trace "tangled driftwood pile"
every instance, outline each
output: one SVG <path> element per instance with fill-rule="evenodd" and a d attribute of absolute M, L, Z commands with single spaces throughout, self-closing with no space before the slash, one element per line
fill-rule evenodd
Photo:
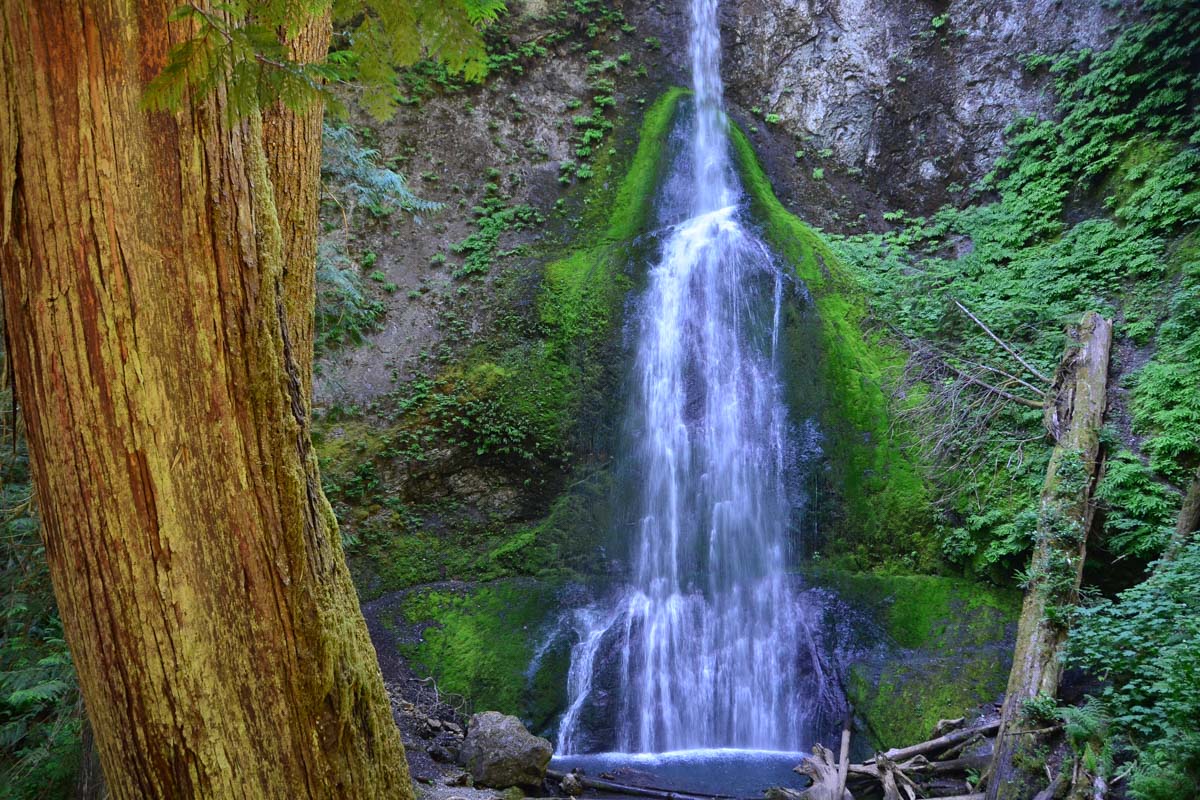
<path fill-rule="evenodd" d="M 858 796 L 883 794 L 884 800 L 915 800 L 919 797 L 940 798 L 947 800 L 983 800 L 983 793 L 971 793 L 966 777 L 968 770 L 982 771 L 991 759 L 987 756 L 962 755 L 967 748 L 996 733 L 999 727 L 999 720 L 972 727 L 964 727 L 964 719 L 940 722 L 932 739 L 912 746 L 890 750 L 862 763 L 848 763 L 849 729 L 843 730 L 841 758 L 836 760 L 830 750 L 818 744 L 796 771 L 812 779 L 812 785 L 805 790 L 773 789 L 768 794 L 768 800 L 852 800 Z"/>

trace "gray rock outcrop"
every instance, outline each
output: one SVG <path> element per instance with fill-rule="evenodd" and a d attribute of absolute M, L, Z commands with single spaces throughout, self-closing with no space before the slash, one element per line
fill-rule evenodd
<path fill-rule="evenodd" d="M 1106 42 L 1117 12 L 1091 0 L 952 0 L 948 3 L 907 0 L 741 0 L 728 4 L 724 21 L 726 80 L 731 97 L 746 108 L 777 115 L 784 130 L 816 148 L 827 150 L 844 166 L 886 174 L 887 184 L 904 183 L 914 194 L 956 181 L 968 185 L 988 170 L 999 151 L 1004 128 L 1020 115 L 1050 113 L 1053 103 L 1046 78 L 1031 79 L 1020 63 L 1027 53 L 1053 54 L 1068 48 L 1098 47 Z"/>

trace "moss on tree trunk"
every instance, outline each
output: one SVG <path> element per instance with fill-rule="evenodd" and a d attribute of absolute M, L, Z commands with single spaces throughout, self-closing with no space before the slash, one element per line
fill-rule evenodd
<path fill-rule="evenodd" d="M 1091 495 L 1101 470 L 1100 432 L 1106 407 L 1108 367 L 1112 338 L 1112 324 L 1092 311 L 1069 334 L 1067 349 L 1057 372 L 1045 415 L 1046 429 L 1056 441 L 1042 491 L 1035 546 L 1019 625 L 1015 650 L 987 790 L 987 800 L 1016 800 L 1030 797 L 1046 779 L 1035 768 L 1039 736 L 1018 731 L 1042 727 L 1025 717 L 1025 703 L 1039 696 L 1056 696 L 1061 674 L 1061 650 L 1067 631 L 1062 609 L 1076 600 L 1093 512 Z"/>
<path fill-rule="evenodd" d="M 159 71 L 171 46 L 191 35 L 189 24 L 166 22 L 176 0 L 46 3 L 0 1 L 0 253 L 9 354 L 27 430 L 51 576 L 109 788 L 116 798 L 251 797 L 412 797 L 403 751 L 321 484 L 310 442 L 304 354 L 309 346 L 289 322 L 286 231 L 282 229 L 260 117 L 231 123 L 227 85 L 186 101 L 178 114 L 146 113 L 141 104 L 143 85 Z M 289 165 L 296 175 L 315 175 L 319 138 L 306 136 L 273 143 L 275 172 Z"/>

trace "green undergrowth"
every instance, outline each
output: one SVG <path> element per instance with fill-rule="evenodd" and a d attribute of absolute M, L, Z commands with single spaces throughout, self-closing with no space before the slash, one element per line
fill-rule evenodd
<path fill-rule="evenodd" d="M 559 652 L 539 662 L 542 668 L 528 675 L 534 655 L 558 606 L 557 584 L 520 579 L 508 579 L 467 588 L 416 590 L 405 599 L 402 611 L 406 623 L 424 625 L 419 642 L 401 646 L 401 651 L 413 667 L 434 680 L 440 693 L 462 696 L 469 710 L 495 710 L 520 716 L 536 730 L 544 728 L 565 702 L 567 660 Z"/>
<path fill-rule="evenodd" d="M 903 389 L 925 392 L 909 415 L 922 459 L 934 465 L 943 555 L 966 569 L 1004 582 L 1023 563 L 1033 542 L 1036 508 L 1050 449 L 1039 408 L 1025 406 L 984 388 L 980 381 L 1037 405 L 1063 353 L 1065 328 L 1093 310 L 1116 322 L 1113 368 L 1132 401 L 1126 410 L 1136 439 L 1114 428 L 1105 437 L 1112 464 L 1096 494 L 1105 503 L 1105 532 L 1095 542 L 1115 558 L 1151 559 L 1166 540 L 1180 492 L 1200 461 L 1200 263 L 1195 232 L 1200 211 L 1200 131 L 1195 101 L 1200 84 L 1196 64 L 1200 14 L 1193 5 L 1149 0 L 1108 50 L 1029 56 L 1027 68 L 1048 73 L 1060 98 L 1053 119 L 1020 118 L 1007 131 L 1007 153 L 960 207 L 947 206 L 928 218 L 907 216 L 902 210 L 884 215 L 895 227 L 887 232 L 831 239 L 849 272 L 863 288 L 873 326 L 911 355 Z M 956 304 L 961 304 L 1021 355 L 1028 367 L 1004 349 Z M 1123 411 L 1124 393 L 1114 393 L 1116 417 Z"/>
<path fill-rule="evenodd" d="M 827 478 L 828 491 L 841 496 L 835 503 L 841 515 L 834 523 L 839 535 L 826 546 L 833 552 L 852 555 L 865 567 L 887 562 L 925 570 L 936 566 L 936 545 L 929 536 L 929 499 L 920 468 L 905 451 L 906 432 L 894 428 L 888 383 L 903 359 L 899 351 L 864 329 L 865 303 L 860 290 L 848 277 L 840 259 L 818 232 L 787 211 L 778 200 L 743 131 L 731 125 L 731 139 L 744 186 L 751 199 L 753 211 L 772 247 L 791 264 L 813 298 L 820 339 L 818 365 L 823 380 L 809 381 L 806 386 L 824 397 L 819 410 L 827 455 L 833 471 Z M 810 365 L 790 365 L 789 380 L 802 378 Z M 808 352 L 801 344 L 795 350 Z"/>
<path fill-rule="evenodd" d="M 589 184 L 583 210 L 583 233 L 575 238 L 567 255 L 547 258 L 530 302 L 527 285 L 516 272 L 498 284 L 501 304 L 527 311 L 502 313 L 496 333 L 472 345 L 463 356 L 434 375 L 408 381 L 368 413 L 327 413 L 317 420 L 315 437 L 327 491 L 343 522 L 361 588 L 367 596 L 437 579 L 484 579 L 515 575 L 545 575 L 572 564 L 568 551 L 583 559 L 584 537 L 598 533 L 577 528 L 588 515 L 580 506 L 604 477 L 584 463 L 599 445 L 592 438 L 616 396 L 616 327 L 631 281 L 625 269 L 631 255 L 630 243 L 644 228 L 664 163 L 663 153 L 682 90 L 671 88 L 645 110 L 635 146 L 627 156 L 605 155 L 598 162 L 613 178 Z M 482 509 L 464 509 L 464 480 L 476 484 Z M 572 493 L 561 494 L 568 475 L 575 477 Z"/>
<path fill-rule="evenodd" d="M 83 716 L 73 665 L 51 588 L 24 439 L 12 430 L 12 417 L 7 410 L 0 413 L 0 507 L 0 799 L 27 800 L 71 797 L 80 756 L 80 734 Z M 12 409 L 10 389 L 0 391 L 0 408 Z"/>
<path fill-rule="evenodd" d="M 885 654 L 876 649 L 852 661 L 847 677 L 847 696 L 875 746 L 884 749 L 927 739 L 940 719 L 959 717 L 996 700 L 1004 691 L 1011 659 L 1012 640 L 1022 600 L 1018 591 L 990 588 L 966 579 L 921 575 L 888 575 L 857 573 L 818 567 L 807 572 L 816 583 L 833 590 L 857 610 L 868 614 L 886 635 Z"/>
<path fill-rule="evenodd" d="M 1101 601 L 1082 611 L 1069 640 L 1067 660 L 1070 665 L 1084 668 L 1104 680 L 1096 710 L 1103 716 L 1105 732 L 1112 738 L 1108 747 L 1125 757 L 1138 757 L 1129 785 L 1135 797 L 1159 800 L 1189 797 L 1200 776 L 1200 731 L 1196 730 L 1200 712 L 1200 580 L 1200 541 L 1194 539 L 1171 560 L 1157 563 L 1148 579 L 1110 600 Z"/>
<path fill-rule="evenodd" d="M 891 212 L 892 230 L 830 240 L 853 278 L 862 286 L 872 325 L 910 354 L 900 389 L 925 393 L 907 416 L 922 460 L 931 463 L 943 556 L 968 572 L 1010 582 L 1027 561 L 1039 524 L 1039 501 L 1051 447 L 1039 406 L 1064 351 L 1065 329 L 1093 310 L 1115 322 L 1104 477 L 1095 491 L 1100 523 L 1088 542 L 1088 576 L 1109 591 L 1130 586 L 1112 602 L 1087 585 L 1079 609 L 1055 609 L 1063 621 L 1077 623 L 1069 647 L 1096 678 L 1111 680 L 1084 706 L 1063 711 L 1069 728 L 1084 718 L 1107 720 L 1080 739 L 1094 753 L 1110 753 L 1096 767 L 1113 783 L 1119 771 L 1136 800 L 1176 798 L 1200 779 L 1196 750 L 1194 627 L 1186 624 L 1194 599 L 1195 561 L 1148 567 L 1170 536 L 1185 488 L 1200 464 L 1200 116 L 1200 6 L 1175 0 L 1144 0 L 1119 7 L 1122 24 L 1108 49 L 1029 55 L 1025 65 L 1053 82 L 1058 104 L 1052 117 L 1017 119 L 1006 133 L 1006 152 L 989 175 L 953 205 L 926 218 Z M 1009 346 L 1007 350 L 969 316 L 967 309 Z"/>

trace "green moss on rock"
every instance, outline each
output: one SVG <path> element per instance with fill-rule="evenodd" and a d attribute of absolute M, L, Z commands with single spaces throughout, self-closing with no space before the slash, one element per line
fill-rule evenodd
<path fill-rule="evenodd" d="M 541 669 L 532 675 L 528 674 L 537 646 L 542 640 L 557 608 L 557 584 L 524 579 L 508 579 L 466 588 L 416 590 L 406 598 L 402 610 L 406 623 L 425 625 L 418 643 L 401 646 L 401 651 L 415 670 L 433 678 L 440 692 L 462 695 L 474 710 L 496 710 L 524 718 L 535 730 L 544 729 L 553 715 L 565 705 L 566 670 L 569 666 L 569 654 L 551 652 L 540 660 Z"/>
<path fill-rule="evenodd" d="M 964 579 L 921 575 L 885 575 L 852 573 L 831 569 L 814 569 L 812 579 L 838 593 L 844 600 L 873 617 L 890 641 L 887 656 L 873 653 L 850 666 L 847 695 L 875 747 L 886 748 L 916 743 L 928 737 L 939 720 L 961 716 L 1002 696 L 1011 664 L 1012 640 L 1021 603 L 1020 592 L 993 588 Z"/>
<path fill-rule="evenodd" d="M 865 303 L 860 292 L 837 257 L 818 232 L 787 211 L 776 196 L 743 131 L 731 125 L 731 141 L 739 170 L 755 216 L 769 242 L 793 267 L 811 294 L 818 325 L 793 324 L 797 311 L 789 310 L 789 362 L 785 373 L 793 384 L 793 407 L 802 404 L 814 408 L 822 424 L 831 471 L 826 478 L 826 489 L 838 496 L 832 524 L 838 529 L 838 540 L 831 546 L 855 554 L 865 566 L 902 556 L 911 567 L 929 569 L 936 564 L 940 553 L 933 535 L 929 490 L 920 469 L 905 451 L 905 432 L 895 430 L 885 376 L 903 366 L 904 356 L 877 337 L 864 332 Z M 815 357 L 811 345 L 795 338 L 814 335 L 820 338 Z"/>

